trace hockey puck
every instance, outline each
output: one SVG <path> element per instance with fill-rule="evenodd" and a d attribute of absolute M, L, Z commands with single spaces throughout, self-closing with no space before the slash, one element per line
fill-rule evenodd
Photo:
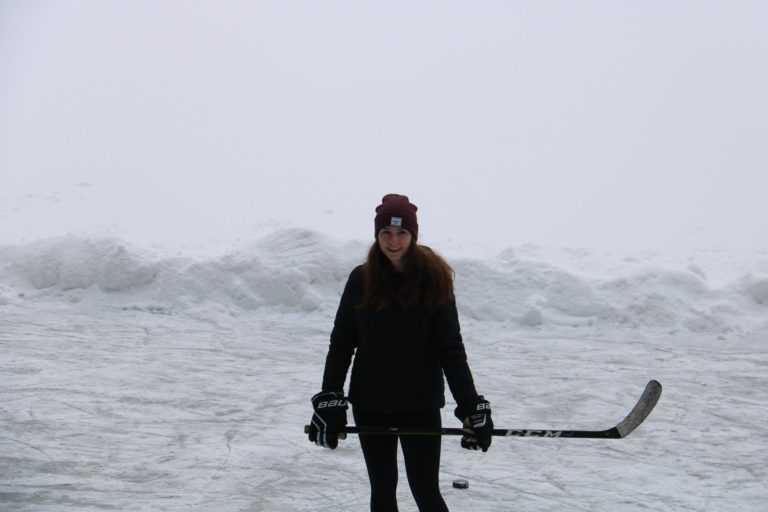
<path fill-rule="evenodd" d="M 453 481 L 453 487 L 459 489 L 467 489 L 469 485 L 467 480 L 459 479 Z"/>

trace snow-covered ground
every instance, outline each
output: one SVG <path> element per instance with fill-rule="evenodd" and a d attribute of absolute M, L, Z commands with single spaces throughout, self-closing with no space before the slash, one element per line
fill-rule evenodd
<path fill-rule="evenodd" d="M 357 439 L 351 437 L 333 452 L 309 444 L 302 431 L 310 416 L 309 397 L 318 389 L 333 315 L 348 272 L 363 258 L 368 242 L 335 240 L 309 230 L 276 228 L 265 236 L 210 256 L 143 245 L 122 238 L 75 235 L 0 246 L 0 511 L 170 510 L 174 511 L 366 511 L 367 479 Z M 719 251 L 623 255 L 522 245 L 483 259 L 444 251 L 455 270 L 463 334 L 479 390 L 492 400 L 497 427 L 607 429 L 625 416 L 651 377 L 665 385 L 657 408 L 637 431 L 624 440 L 496 439 L 488 454 L 461 451 L 457 439 L 444 439 L 442 479 L 446 503 L 454 511 L 765 511 L 768 496 L 768 254 Z M 401 511 L 416 510 L 401 472 Z M 452 489 L 451 481 L 459 476 L 471 482 L 468 490 Z M 456 424 L 446 406 L 444 424 Z"/>

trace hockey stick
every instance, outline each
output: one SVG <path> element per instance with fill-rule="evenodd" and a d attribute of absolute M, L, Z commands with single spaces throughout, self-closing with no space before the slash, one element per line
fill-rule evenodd
<path fill-rule="evenodd" d="M 647 385 L 641 397 L 627 416 L 615 426 L 606 430 L 561 430 L 505 429 L 493 429 L 492 436 L 563 438 L 597 438 L 618 439 L 626 437 L 636 429 L 647 417 L 651 412 L 660 398 L 662 387 L 658 381 L 652 379 Z M 343 428 L 340 433 L 352 434 L 383 435 L 473 435 L 472 430 L 459 428 L 444 428 L 440 429 L 424 428 L 415 428 L 359 427 L 352 426 Z M 305 434 L 309 432 L 309 424 L 304 427 Z"/>

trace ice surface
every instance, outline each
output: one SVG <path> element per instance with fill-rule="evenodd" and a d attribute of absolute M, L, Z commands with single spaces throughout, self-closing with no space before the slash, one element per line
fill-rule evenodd
<path fill-rule="evenodd" d="M 0 247 L 0 511 L 166 510 L 171 511 L 366 511 L 367 479 L 357 440 L 352 436 L 333 452 L 309 444 L 302 431 L 310 416 L 309 397 L 317 391 L 335 308 L 349 270 L 365 256 L 366 242 L 333 240 L 307 229 L 278 229 L 218 255 L 202 257 L 162 251 L 113 237 L 66 236 Z M 441 481 L 451 510 L 502 511 L 763 511 L 768 500 L 768 450 L 767 303 L 768 261 L 764 254 L 697 253 L 618 256 L 596 252 L 524 246 L 485 259 L 447 257 L 455 268 L 463 334 L 479 390 L 492 400 L 496 424 L 502 428 L 609 428 L 625 416 L 650 378 L 658 379 L 666 390 L 655 411 L 635 433 L 622 440 L 497 439 L 487 454 L 462 451 L 454 438 L 444 440 Z M 402 471 L 400 500 L 402 511 L 415 511 Z M 468 491 L 450 487 L 456 477 L 470 480 Z M 456 422 L 446 407 L 443 418 L 447 427 Z"/>

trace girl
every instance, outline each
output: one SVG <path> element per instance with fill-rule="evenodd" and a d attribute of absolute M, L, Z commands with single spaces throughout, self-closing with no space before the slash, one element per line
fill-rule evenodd
<path fill-rule="evenodd" d="M 462 340 L 453 291 L 453 271 L 446 262 L 429 248 L 416 243 L 418 235 L 417 208 L 405 195 L 388 194 L 376 209 L 374 224 L 376 241 L 370 248 L 366 262 L 352 271 L 344 289 L 330 338 L 321 391 L 312 398 L 314 412 L 310 428 L 309 440 L 330 449 L 337 448 L 340 431 L 347 423 L 347 402 L 342 389 L 354 354 L 349 391 L 356 426 L 441 428 L 441 409 L 445 404 L 443 374 L 457 404 L 455 415 L 475 434 L 462 437 L 461 447 L 486 451 L 491 443 L 492 420 L 489 402 L 476 392 Z M 442 512 L 448 510 L 439 490 L 440 436 L 391 435 L 360 435 L 360 442 L 370 479 L 372 512 L 396 512 L 397 444 L 399 439 L 411 492 L 421 512 Z"/>

